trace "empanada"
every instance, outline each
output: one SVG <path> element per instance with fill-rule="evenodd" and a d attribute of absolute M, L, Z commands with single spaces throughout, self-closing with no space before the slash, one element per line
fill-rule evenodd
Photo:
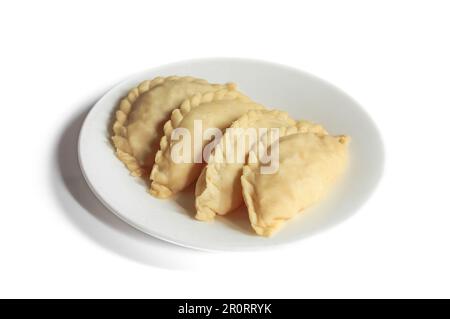
<path fill-rule="evenodd" d="M 160 145 L 160 149 L 156 155 L 155 162 L 150 177 L 151 181 L 150 193 L 156 197 L 165 198 L 184 189 L 197 179 L 204 164 L 202 160 L 203 148 L 207 142 L 202 139 L 199 146 L 195 147 L 194 140 L 198 137 L 194 136 L 195 122 L 200 121 L 202 134 L 208 129 L 216 128 L 222 130 L 228 127 L 237 119 L 248 111 L 254 109 L 263 109 L 264 107 L 252 101 L 247 97 L 236 91 L 224 90 L 203 94 L 196 94 L 192 97 L 184 101 L 179 109 L 174 110 L 169 121 L 164 125 L 164 135 L 161 139 Z M 171 155 L 173 148 L 177 149 L 184 144 L 184 135 L 182 140 L 172 140 L 172 133 L 177 132 L 181 130 L 185 130 L 191 138 L 189 152 L 187 161 L 175 162 Z"/>
<path fill-rule="evenodd" d="M 211 84 L 204 80 L 191 77 L 170 76 L 170 77 L 159 77 L 143 82 L 131 90 L 128 94 L 120 103 L 113 126 L 113 134 L 112 139 L 118 157 L 126 166 L 135 177 L 148 174 L 153 166 L 155 155 L 159 147 L 159 142 L 163 134 L 163 125 L 170 117 L 171 112 L 180 106 L 181 102 L 196 93 L 204 93 L 226 88 L 233 89 L 235 84 Z"/>
<path fill-rule="evenodd" d="M 259 162 L 249 164 L 244 166 L 241 179 L 244 199 L 247 206 L 251 224 L 258 235 L 269 236 L 275 232 L 288 220 L 304 209 L 321 199 L 337 178 L 344 170 L 347 160 L 347 147 L 349 139 L 347 136 L 338 136 L 320 135 L 312 133 L 297 133 L 279 138 L 279 167 L 277 172 L 273 174 L 261 174 Z"/>
<path fill-rule="evenodd" d="M 241 181 L 242 169 L 245 163 L 245 159 L 255 140 L 249 142 L 252 136 L 251 133 L 255 133 L 255 129 L 283 128 L 283 135 L 288 134 L 287 129 L 293 132 L 316 132 L 320 134 L 326 134 L 326 131 L 319 125 L 304 121 L 297 122 L 289 117 L 287 113 L 275 110 L 252 110 L 245 114 L 232 124 L 212 153 L 207 165 L 203 169 L 202 173 L 197 181 L 195 193 L 196 197 L 196 218 L 203 221 L 212 220 L 216 214 L 224 215 L 240 206 L 243 203 Z M 223 157 L 227 156 L 227 145 L 233 147 L 233 154 L 237 154 L 237 148 L 243 147 L 244 161 L 239 161 L 237 157 L 231 159 L 233 161 L 228 161 Z M 263 131 L 259 130 L 257 134 Z"/>

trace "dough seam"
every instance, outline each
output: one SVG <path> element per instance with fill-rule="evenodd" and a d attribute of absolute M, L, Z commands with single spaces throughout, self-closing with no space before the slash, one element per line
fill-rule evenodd
<path fill-rule="evenodd" d="M 132 150 L 127 139 L 127 129 L 125 126 L 128 120 L 128 116 L 131 111 L 133 103 L 143 94 L 162 84 L 167 81 L 171 81 L 183 79 L 189 82 L 204 83 L 209 83 L 205 80 L 188 76 L 184 77 L 176 76 L 170 76 L 168 77 L 157 77 L 151 80 L 146 80 L 142 82 L 137 86 L 133 88 L 128 92 L 127 96 L 122 99 L 115 114 L 115 121 L 112 126 L 113 134 L 111 139 L 116 150 L 116 155 L 125 165 L 131 173 L 132 176 L 142 176 L 145 172 L 139 164 L 137 160 L 132 153 Z"/>
<path fill-rule="evenodd" d="M 196 197 L 195 203 L 197 212 L 195 217 L 199 220 L 203 220 L 204 221 L 213 219 L 219 213 L 210 207 L 208 206 L 208 202 L 216 197 L 220 190 L 219 188 L 221 175 L 218 173 L 222 165 L 226 164 L 225 161 L 224 152 L 217 152 L 215 151 L 217 147 L 223 147 L 224 139 L 223 137 L 219 144 L 214 149 L 211 155 L 213 162 L 209 162 L 207 166 L 205 180 L 206 186 L 202 193 Z M 233 123 L 229 128 L 242 128 L 244 129 L 252 127 L 253 123 L 257 122 L 261 118 L 270 113 L 274 119 L 284 120 L 289 118 L 288 113 L 277 110 L 250 110 L 240 118 Z M 216 159 L 219 160 L 217 163 Z M 226 130 L 224 136 L 226 135 Z"/>
<path fill-rule="evenodd" d="M 202 104 L 226 99 L 243 98 L 244 96 L 237 91 L 226 89 L 222 89 L 217 91 L 209 92 L 202 94 L 198 93 L 194 95 L 182 102 L 181 106 L 173 111 L 169 120 L 164 125 L 164 134 L 160 141 L 160 148 L 156 154 L 154 164 L 150 176 L 152 182 L 149 191 L 154 196 L 162 198 L 167 198 L 173 193 L 163 182 L 167 177 L 165 173 L 159 167 L 165 152 L 170 146 L 170 139 L 173 131 L 182 121 L 185 115 L 195 108 Z"/>
<path fill-rule="evenodd" d="M 268 237 L 273 233 L 273 229 L 277 229 L 277 225 L 283 221 L 280 220 L 273 224 L 270 228 L 263 219 L 259 219 L 255 211 L 254 201 L 256 202 L 255 196 L 257 195 L 254 187 L 250 180 L 254 180 L 255 174 L 251 167 L 259 166 L 259 162 L 253 148 L 249 153 L 249 160 L 251 156 L 254 163 L 247 163 L 243 168 L 243 173 L 241 177 L 242 191 L 244 201 L 247 207 L 249 218 L 252 225 L 257 234 Z M 284 127 L 280 128 L 280 134 L 279 138 L 298 133 L 312 133 L 321 136 L 328 135 L 327 131 L 319 124 L 315 124 L 311 127 L 309 122 L 305 121 L 299 121 L 295 126 L 289 127 Z M 345 143 L 348 138 L 347 136 L 340 136 L 340 142 Z M 269 146 L 266 139 L 260 139 L 266 149 Z M 263 225 L 265 227 L 260 227 L 259 225 Z"/>

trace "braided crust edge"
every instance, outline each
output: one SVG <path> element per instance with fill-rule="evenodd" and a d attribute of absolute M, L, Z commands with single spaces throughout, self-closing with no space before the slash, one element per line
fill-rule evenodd
<path fill-rule="evenodd" d="M 167 173 L 160 169 L 160 165 L 163 161 L 170 160 L 163 154 L 166 154 L 170 147 L 170 141 L 173 130 L 178 127 L 185 115 L 195 108 L 202 104 L 223 100 L 230 100 L 238 98 L 247 100 L 251 100 L 232 88 L 228 88 L 202 94 L 198 93 L 194 95 L 182 102 L 181 106 L 173 111 L 169 120 L 164 125 L 164 134 L 160 141 L 160 148 L 156 154 L 154 164 L 150 175 L 151 185 L 149 191 L 153 196 L 160 198 L 166 198 L 171 196 L 174 192 L 167 185 L 168 178 Z"/>
<path fill-rule="evenodd" d="M 255 171 L 259 166 L 257 155 L 255 149 L 254 149 L 249 152 L 248 163 L 243 168 L 243 172 L 241 178 L 242 190 L 243 198 L 248 210 L 249 217 L 252 227 L 258 235 L 265 236 L 271 236 L 273 229 L 277 229 L 278 225 L 284 222 L 284 220 L 275 221 L 275 223 L 271 225 L 267 225 L 261 220 L 257 216 L 254 204 L 256 200 L 256 191 L 254 186 L 252 183 L 256 175 Z M 305 121 L 300 121 L 294 126 L 280 129 L 280 134 L 279 138 L 293 134 L 300 133 L 314 133 L 320 136 L 328 135 L 327 131 L 320 125 Z M 267 143 L 268 139 L 261 139 L 264 148 L 269 146 Z M 342 139 L 347 139 L 348 137 L 341 136 Z M 266 227 L 258 226 L 262 224 Z"/>
<path fill-rule="evenodd" d="M 197 195 L 197 190 L 195 203 L 197 212 L 195 218 L 202 221 L 208 221 L 214 219 L 215 215 L 220 214 L 209 206 L 208 203 L 218 197 L 220 193 L 221 174 L 220 172 L 223 167 L 227 165 L 224 156 L 224 152 L 217 152 L 215 151 L 217 147 L 223 147 L 228 133 L 226 131 L 220 142 L 212 152 L 208 165 L 204 167 L 203 176 L 204 180 L 200 180 L 200 177 L 198 183 L 205 183 L 205 187 L 200 194 Z M 283 121 L 296 123 L 289 117 L 288 113 L 277 110 L 250 110 L 233 123 L 229 128 L 249 128 L 254 127 L 259 120 L 267 116 Z"/>
<path fill-rule="evenodd" d="M 125 165 L 133 176 L 141 176 L 146 173 L 133 155 L 132 149 L 128 141 L 128 137 L 126 125 L 130 113 L 132 109 L 133 104 L 140 96 L 156 87 L 161 85 L 168 81 L 175 81 L 182 80 L 190 82 L 203 83 L 207 84 L 209 83 L 205 80 L 192 77 L 168 76 L 170 77 L 157 77 L 151 80 L 146 80 L 142 82 L 137 86 L 131 89 L 128 93 L 126 97 L 121 100 L 118 108 L 115 114 L 115 120 L 112 126 L 113 135 L 111 137 L 112 142 L 116 150 L 116 155 Z"/>

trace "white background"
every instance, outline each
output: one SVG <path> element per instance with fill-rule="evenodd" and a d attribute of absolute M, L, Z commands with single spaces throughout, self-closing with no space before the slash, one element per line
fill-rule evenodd
<path fill-rule="evenodd" d="M 1 174 L 0 179 L 0 297 L 157 297 L 161 298 L 230 297 L 450 297 L 449 115 L 450 111 L 450 5 L 447 1 L 288 1 L 129 1 L 13 1 L 0 3 Z M 166 63 L 185 59 L 221 56 L 257 58 L 294 66 L 328 80 L 350 94 L 366 108 L 378 125 L 385 141 L 386 161 L 384 176 L 376 192 L 358 214 L 339 226 L 285 248 L 253 253 L 202 253 L 170 245 L 141 234 L 119 221 L 102 207 L 87 190 L 77 167 L 74 143 L 83 113 L 111 86 L 133 73 Z"/>

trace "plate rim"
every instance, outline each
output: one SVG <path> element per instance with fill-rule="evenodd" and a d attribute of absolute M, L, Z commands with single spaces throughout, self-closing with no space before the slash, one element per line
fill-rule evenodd
<path fill-rule="evenodd" d="M 354 215 L 356 212 L 325 228 L 308 235 L 307 237 L 279 242 L 268 242 L 263 245 L 233 246 L 229 246 L 217 248 L 198 246 L 173 239 L 157 231 L 150 232 L 142 227 L 113 208 L 97 191 L 91 182 L 83 165 L 83 161 L 81 157 L 82 138 L 86 130 L 86 124 L 96 108 L 100 104 L 107 98 L 108 94 L 127 82 L 132 80 L 146 73 L 150 73 L 168 67 L 173 67 L 190 63 L 213 62 L 231 62 L 260 63 L 297 72 L 319 81 L 335 90 L 357 106 L 370 122 L 378 137 L 380 155 L 381 163 L 380 161 L 379 175 L 365 199 L 357 209 L 358 212 L 366 205 L 368 201 L 377 191 L 384 174 L 386 155 L 384 140 L 380 130 L 366 109 L 354 98 L 334 84 L 302 69 L 276 62 L 259 59 L 236 57 L 206 57 L 202 58 L 186 59 L 167 63 L 142 70 L 134 73 L 117 82 L 104 92 L 101 96 L 88 111 L 83 120 L 81 128 L 78 133 L 77 144 L 77 160 L 83 177 L 89 188 L 102 205 L 121 220 L 137 230 L 160 240 L 182 247 L 200 251 L 217 252 L 261 251 L 294 244 L 324 232 L 340 224 L 348 218 Z"/>

